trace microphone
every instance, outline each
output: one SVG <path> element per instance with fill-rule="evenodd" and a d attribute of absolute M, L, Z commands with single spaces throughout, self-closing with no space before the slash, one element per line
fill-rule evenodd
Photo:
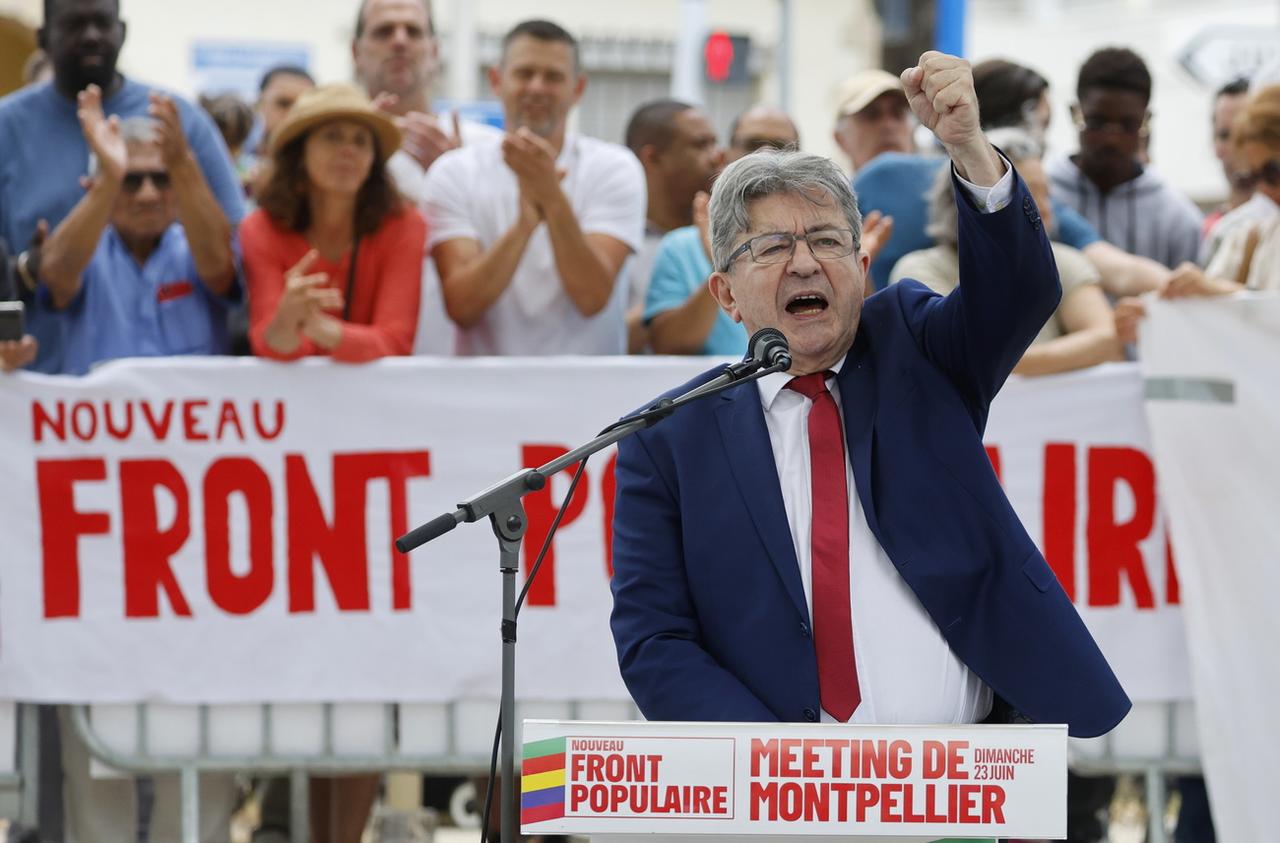
<path fill-rule="evenodd" d="M 747 356 L 741 362 L 730 365 L 722 377 L 728 376 L 728 381 L 735 381 L 754 373 L 764 367 L 776 371 L 786 371 L 792 364 L 787 338 L 777 328 L 761 328 L 750 337 Z"/>
<path fill-rule="evenodd" d="M 778 371 L 786 371 L 792 364 L 788 341 L 781 331 L 775 328 L 762 328 L 751 337 L 749 345 L 751 359 L 757 362 L 761 368 L 769 368 L 778 367 Z"/>

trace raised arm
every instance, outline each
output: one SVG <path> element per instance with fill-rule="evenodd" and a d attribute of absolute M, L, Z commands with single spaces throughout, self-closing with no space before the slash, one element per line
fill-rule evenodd
<path fill-rule="evenodd" d="M 960 286 L 943 300 L 907 290 L 900 290 L 911 326 L 927 355 L 960 389 L 979 428 L 984 425 L 987 406 L 1057 305 L 1061 295 L 1055 263 L 1035 203 L 1022 182 L 982 134 L 978 120 L 978 105 L 968 62 L 932 51 L 922 56 L 919 66 L 903 71 L 902 80 L 912 108 L 920 121 L 934 132 L 951 156 L 959 219 Z"/>
<path fill-rule="evenodd" d="M 89 263 L 107 226 L 127 168 L 127 150 L 117 117 L 105 117 L 101 104 L 101 90 L 95 85 L 90 85 L 77 96 L 77 114 L 83 134 L 97 162 L 97 172 L 91 177 L 86 193 L 43 244 L 38 278 L 47 288 L 55 307 L 60 309 L 69 305 L 81 290 L 82 274 Z"/>
<path fill-rule="evenodd" d="M 224 298 L 233 292 L 236 278 L 235 264 L 231 246 L 232 229 L 226 215 L 213 194 L 187 141 L 175 103 L 167 96 L 152 91 L 150 98 L 149 114 L 157 123 L 156 141 L 172 182 L 177 205 L 178 218 L 184 229 L 199 279 L 211 293 Z"/>

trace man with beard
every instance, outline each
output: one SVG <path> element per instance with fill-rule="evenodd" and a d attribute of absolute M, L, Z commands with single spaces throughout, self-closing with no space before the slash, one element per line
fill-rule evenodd
<path fill-rule="evenodd" d="M 459 329 L 458 352 L 464 355 L 620 354 L 626 352 L 624 263 L 642 244 L 645 213 L 645 188 L 642 167 L 627 148 L 567 132 L 567 117 L 586 89 L 575 38 L 558 25 L 541 19 L 520 23 L 504 37 L 500 64 L 489 72 L 490 85 L 503 106 L 507 133 L 500 144 L 465 145 L 440 157 L 427 174 L 425 208 L 429 221 L 430 247 L 440 273 L 446 310 Z"/>
<path fill-rule="evenodd" d="M 625 135 L 625 142 L 644 167 L 647 189 L 647 214 L 644 245 L 631 265 L 628 306 L 628 349 L 632 354 L 641 352 L 648 343 L 647 332 L 642 320 L 645 298 L 656 256 L 665 233 L 694 223 L 696 198 L 701 195 L 704 204 L 712 179 L 722 160 L 715 129 L 708 116 L 702 109 L 678 100 L 664 99 L 643 104 L 631 115 Z"/>
<path fill-rule="evenodd" d="M 0 216 L 0 235 L 11 244 L 28 244 L 42 219 L 55 228 L 85 194 L 80 181 L 89 172 L 90 152 L 78 123 L 76 96 L 92 83 L 102 91 L 102 109 L 108 117 L 156 116 L 149 85 L 123 77 L 117 70 L 117 60 L 127 32 L 116 0 L 44 0 L 45 21 L 38 33 L 39 45 L 49 54 L 54 70 L 53 80 L 24 88 L 0 100 Z M 224 145 L 211 120 L 201 110 L 181 98 L 173 97 L 189 147 L 228 222 L 234 227 L 244 214 L 241 189 Z M 41 347 L 34 367 L 41 370 L 62 351 L 57 331 L 37 338 Z M 46 306 L 37 298 L 36 310 Z"/>
<path fill-rule="evenodd" d="M 1171 268 L 1196 259 L 1199 250 L 1202 216 L 1193 203 L 1153 170 L 1139 162 L 1143 139 L 1149 134 L 1151 77 L 1143 60 L 1129 49 L 1104 47 L 1089 57 L 1081 68 L 1077 83 L 1078 102 L 1071 109 L 1079 135 L 1079 153 L 1052 163 L 1047 167 L 1053 198 L 1066 204 L 1086 219 L 1105 240 L 1131 254 L 1146 257 Z"/>

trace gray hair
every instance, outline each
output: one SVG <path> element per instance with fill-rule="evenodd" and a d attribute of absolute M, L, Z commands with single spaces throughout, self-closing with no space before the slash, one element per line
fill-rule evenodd
<path fill-rule="evenodd" d="M 953 193 L 950 165 L 939 168 L 934 180 L 924 197 L 928 203 L 928 212 L 925 233 L 940 245 L 956 246 L 958 241 L 958 214 Z M 1028 130 L 1018 127 L 1004 127 L 985 132 L 991 144 L 999 148 L 1014 165 L 1027 160 L 1040 160 L 1043 154 L 1043 147 Z"/>
<path fill-rule="evenodd" d="M 155 142 L 159 122 L 148 116 L 139 115 L 126 118 L 121 121 L 120 128 L 122 138 L 127 145 L 140 144 L 149 144 Z"/>
<path fill-rule="evenodd" d="M 825 205 L 833 199 L 853 231 L 855 251 L 860 247 L 861 215 L 848 179 L 836 164 L 823 156 L 792 150 L 761 149 L 743 157 L 728 166 L 715 181 L 709 207 L 709 216 L 714 268 L 724 272 L 735 240 L 750 228 L 749 207 L 753 201 L 774 195 L 785 194 L 802 196 L 816 205 Z"/>
<path fill-rule="evenodd" d="M 139 115 L 123 119 L 120 123 L 120 133 L 127 147 L 155 143 L 158 123 L 155 119 L 144 115 Z M 99 173 L 100 163 L 96 156 L 91 156 L 87 174 L 91 177 L 95 177 Z"/>

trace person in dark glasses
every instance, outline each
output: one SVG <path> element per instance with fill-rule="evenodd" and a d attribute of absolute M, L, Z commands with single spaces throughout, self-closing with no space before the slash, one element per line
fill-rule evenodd
<path fill-rule="evenodd" d="M 64 340 L 46 372 L 81 375 L 99 362 L 123 357 L 226 353 L 227 348 L 226 311 L 241 295 L 230 227 L 187 142 L 176 106 L 170 98 L 152 93 L 151 117 L 105 117 L 100 89 L 92 84 L 78 96 L 77 115 L 93 158 L 83 197 L 52 233 L 44 246 L 34 293 L 42 301 L 35 318 L 50 320 Z"/>

